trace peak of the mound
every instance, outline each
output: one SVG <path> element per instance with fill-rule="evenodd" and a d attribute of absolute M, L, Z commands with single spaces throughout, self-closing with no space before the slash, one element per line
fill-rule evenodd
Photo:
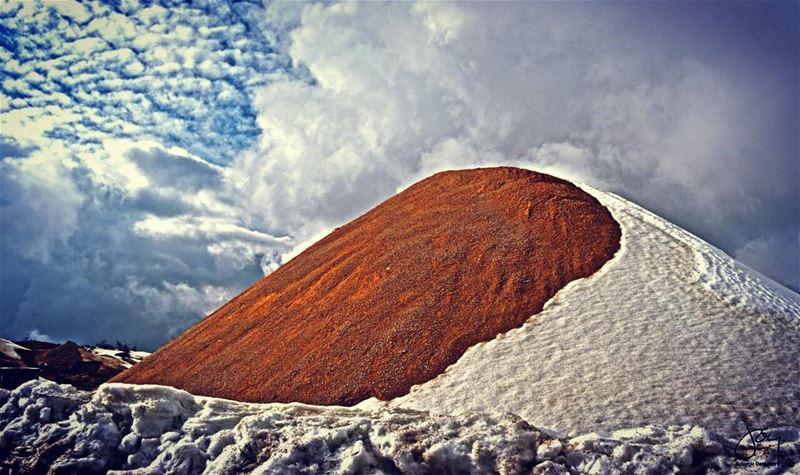
<path fill-rule="evenodd" d="M 411 386 L 435 378 L 472 346 L 521 325 L 570 281 L 593 274 L 619 249 L 620 228 L 607 209 L 586 192 L 564 180 L 526 170 L 505 167 L 442 172 L 421 181 L 336 230 L 260 281 L 142 362 L 114 379 L 118 382 L 171 385 L 198 394 L 256 402 L 297 401 L 320 404 L 351 404 L 373 396 L 386 399 L 407 393 Z"/>

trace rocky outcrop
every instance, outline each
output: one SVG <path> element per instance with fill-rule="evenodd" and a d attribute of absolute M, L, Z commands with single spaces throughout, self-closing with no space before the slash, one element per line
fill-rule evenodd
<path fill-rule="evenodd" d="M 84 390 L 94 389 L 114 376 L 120 373 L 142 358 L 147 353 L 137 352 L 132 356 L 130 350 L 118 352 L 112 349 L 89 346 L 82 346 L 70 340 L 62 344 L 34 341 L 14 342 L 0 338 L 0 388 L 13 389 L 25 382 L 40 377 L 60 383 L 67 383 Z"/>

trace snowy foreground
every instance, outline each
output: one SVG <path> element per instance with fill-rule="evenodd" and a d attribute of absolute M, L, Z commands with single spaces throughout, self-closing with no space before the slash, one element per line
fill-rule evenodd
<path fill-rule="evenodd" d="M 596 473 L 800 473 L 800 433 L 797 428 L 777 428 L 745 438 L 737 447 L 738 440 L 727 439 L 696 426 L 662 428 L 654 426 L 556 439 L 513 415 L 465 414 L 455 417 L 384 407 L 371 410 L 291 404 L 248 404 L 212 398 L 197 397 L 183 391 L 160 386 L 102 385 L 94 394 L 40 379 L 0 394 L 0 465 L 19 473 L 94 473 L 109 470 L 115 473 L 385 473 L 494 473 L 521 474 Z"/>

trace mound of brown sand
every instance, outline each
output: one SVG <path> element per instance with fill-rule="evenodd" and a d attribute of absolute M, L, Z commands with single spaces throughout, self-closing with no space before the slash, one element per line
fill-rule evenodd
<path fill-rule="evenodd" d="M 526 170 L 503 167 L 439 173 L 414 185 L 346 225 L 339 228 L 260 281 L 134 367 L 115 377 L 113 382 L 166 384 L 198 394 L 255 402 L 291 402 L 350 405 L 372 396 L 386 400 L 407 393 L 412 386 L 432 379 L 456 361 L 471 346 L 519 326 L 542 309 L 544 303 L 569 282 L 596 272 L 619 248 L 620 229 L 607 210 L 592 197 L 567 181 Z"/>

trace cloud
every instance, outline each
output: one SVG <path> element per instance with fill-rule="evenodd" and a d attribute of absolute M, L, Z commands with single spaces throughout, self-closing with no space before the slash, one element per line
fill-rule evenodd
<path fill-rule="evenodd" d="M 27 334 L 25 339 L 29 340 L 49 342 L 55 342 L 52 337 L 46 334 L 40 332 L 35 328 Z"/>
<path fill-rule="evenodd" d="M 734 257 L 742 262 L 751 266 L 797 292 L 800 292 L 800 258 L 797 251 L 800 247 L 800 233 L 790 231 L 782 234 L 773 234 L 748 241 L 734 252 Z"/>
<path fill-rule="evenodd" d="M 92 112 L 101 118 L 93 127 L 118 138 L 150 138 L 160 142 L 179 146 L 216 163 L 223 163 L 254 140 L 258 133 L 249 99 L 249 91 L 268 80 L 271 74 L 287 69 L 289 59 L 263 40 L 258 13 L 263 10 L 259 4 L 212 2 L 193 5 L 173 5 L 168 9 L 158 5 L 143 8 L 132 2 L 115 10 L 99 2 L 9 2 L 0 13 L 0 20 L 7 32 L 8 48 L 0 48 L 8 75 L 2 82 L 2 93 L 10 98 L 10 113 L 26 106 L 58 105 L 81 117 Z M 86 136 L 78 123 L 63 123 L 53 132 L 80 142 Z M 222 94 L 224 101 L 215 101 Z"/>
<path fill-rule="evenodd" d="M 147 151 L 140 148 L 133 148 L 126 150 L 127 158 L 133 162 L 144 174 L 152 178 L 150 184 L 158 188 L 173 187 L 185 192 L 195 192 L 202 188 L 210 186 L 220 180 L 221 167 L 212 164 L 183 150 L 174 148 L 168 151 L 160 148 L 155 144 L 151 144 Z"/>
<path fill-rule="evenodd" d="M 48 152 L 34 148 L 25 158 L 7 157 L 0 164 L 0 186 L 3 198 L 0 202 L 0 225 L 4 250 L 13 248 L 15 253 L 47 263 L 50 259 L 51 251 L 59 242 L 63 242 L 71 236 L 78 224 L 78 211 L 84 200 L 83 196 L 70 180 L 68 167 L 65 163 L 49 159 Z M 21 148 L 17 146 L 16 152 L 21 153 Z"/>
<path fill-rule="evenodd" d="M 778 199 L 785 208 L 797 197 L 796 148 L 789 125 L 774 107 L 785 102 L 767 86 L 769 82 L 792 79 L 748 64 L 734 46 L 710 52 L 695 44 L 682 44 L 670 52 L 651 40 L 645 24 L 658 22 L 657 14 L 592 5 L 512 4 L 398 4 L 377 6 L 361 4 L 313 5 L 298 8 L 276 5 L 267 13 L 275 24 L 296 26 L 284 36 L 293 62 L 308 69 L 313 81 L 300 78 L 270 83 L 255 94 L 259 125 L 263 132 L 256 151 L 236 158 L 231 172 L 243 186 L 242 195 L 265 221 L 298 231 L 302 238 L 325 226 L 352 217 L 414 179 L 441 168 L 474 166 L 490 163 L 523 163 L 565 170 L 577 178 L 622 193 L 732 251 L 749 235 L 732 227 L 764 211 Z M 688 28 L 687 34 L 726 36 L 723 32 Z M 783 131 L 776 143 L 775 127 Z"/>
<path fill-rule="evenodd" d="M 230 205 L 220 168 L 177 148 L 166 148 L 154 142 L 127 142 L 114 139 L 94 148 L 90 158 L 78 155 L 71 171 L 52 169 L 55 162 L 39 151 L 22 158 L 6 158 L 3 163 L 2 253 L 12 272 L 3 271 L 3 333 L 21 338 L 35 329 L 57 338 L 91 342 L 110 338 L 128 341 L 152 349 L 226 301 L 257 278 L 280 265 L 280 255 L 292 248 L 293 240 L 248 223 L 246 214 Z"/>
<path fill-rule="evenodd" d="M 508 164 L 550 171 L 620 193 L 697 234 L 785 284 L 797 286 L 799 216 L 797 31 L 776 20 L 797 15 L 797 5 L 668 4 L 652 6 L 580 3 L 354 3 L 332 4 L 221 2 L 163 5 L 17 2 L 0 4 L 0 59 L 3 63 L 0 209 L 2 269 L 0 276 L 0 334 L 18 338 L 36 331 L 57 339 L 127 341 L 149 349 L 156 347 L 335 227 L 353 218 L 414 181 L 441 169 Z"/>

